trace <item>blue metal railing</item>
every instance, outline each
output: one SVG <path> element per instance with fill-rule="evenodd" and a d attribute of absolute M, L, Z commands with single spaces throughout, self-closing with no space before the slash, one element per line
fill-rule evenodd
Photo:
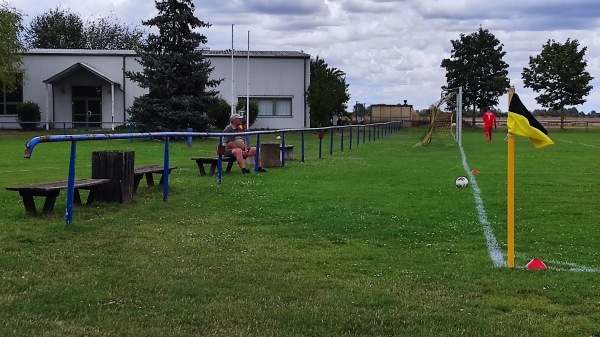
<path fill-rule="evenodd" d="M 190 148 L 194 137 L 219 137 L 219 144 L 223 143 L 223 137 L 230 136 L 247 136 L 256 135 L 255 171 L 258 170 L 258 163 L 260 144 L 260 135 L 280 133 L 282 142 L 280 146 L 281 165 L 285 167 L 285 134 L 291 132 L 301 132 L 301 161 L 305 162 L 305 141 L 304 132 L 309 131 L 319 132 L 319 158 L 322 158 L 322 136 L 326 130 L 330 130 L 330 154 L 333 154 L 334 130 L 342 129 L 342 152 L 343 150 L 343 130 L 348 128 L 350 133 L 350 149 L 352 145 L 352 136 L 355 128 L 357 142 L 360 142 L 360 128 L 363 128 L 363 144 L 366 125 L 348 125 L 346 126 L 335 126 L 319 128 L 285 129 L 274 130 L 252 131 L 234 133 L 184 132 L 161 132 L 139 133 L 110 133 L 38 136 L 31 139 L 27 142 L 24 154 L 24 158 L 31 158 L 35 147 L 41 143 L 63 142 L 67 141 L 71 142 L 71 150 L 69 166 L 67 189 L 67 200 L 65 220 L 67 224 L 72 223 L 75 174 L 76 144 L 80 141 L 106 140 L 117 139 L 125 139 L 154 138 L 165 138 L 165 144 L 163 162 L 163 201 L 167 201 L 168 195 L 169 163 L 170 159 L 169 148 L 170 138 L 175 137 L 187 139 L 187 144 Z M 378 129 L 382 126 L 385 130 L 398 131 L 404 126 L 402 121 L 371 124 Z M 219 184 L 222 180 L 222 154 L 218 155 L 218 167 L 217 178 Z"/>

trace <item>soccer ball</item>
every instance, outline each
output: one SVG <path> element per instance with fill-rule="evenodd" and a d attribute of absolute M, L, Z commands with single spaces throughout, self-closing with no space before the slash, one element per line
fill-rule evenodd
<path fill-rule="evenodd" d="M 455 182 L 457 188 L 462 188 L 467 187 L 469 182 L 468 181 L 466 177 L 461 177 L 463 176 L 459 177 L 458 177 Z"/>

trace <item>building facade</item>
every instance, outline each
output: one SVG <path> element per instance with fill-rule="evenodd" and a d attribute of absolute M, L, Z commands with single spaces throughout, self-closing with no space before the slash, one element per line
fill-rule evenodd
<path fill-rule="evenodd" d="M 136 53 L 132 51 L 106 50 L 73 50 L 33 49 L 23 53 L 23 61 L 26 72 L 26 80 L 21 92 L 3 100 L 3 109 L 0 113 L 0 128 L 21 128 L 16 121 L 14 104 L 29 101 L 38 103 L 42 111 L 42 126 L 50 128 L 90 128 L 113 129 L 117 126 L 127 124 L 129 118 L 127 110 L 136 98 L 148 92 L 125 76 L 126 71 L 142 72 L 142 66 L 138 63 Z M 299 52 L 281 51 L 267 52 L 256 51 L 244 52 L 236 51 L 232 57 L 231 51 L 218 51 L 204 50 L 204 54 L 214 68 L 210 78 L 223 80 L 216 89 L 228 103 L 235 106 L 238 101 L 254 100 L 259 106 L 259 116 L 251 127 L 257 129 L 304 128 L 310 125 L 309 109 L 305 97 L 310 81 L 310 55 Z"/>

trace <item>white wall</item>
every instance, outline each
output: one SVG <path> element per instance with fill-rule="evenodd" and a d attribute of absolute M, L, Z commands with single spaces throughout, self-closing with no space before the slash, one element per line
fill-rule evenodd
<path fill-rule="evenodd" d="M 133 53 L 120 53 L 104 54 L 100 51 L 81 51 L 77 55 L 72 51 L 67 52 L 43 50 L 38 51 L 34 50 L 23 56 L 24 66 L 27 71 L 27 81 L 24 87 L 23 97 L 24 101 L 38 102 L 42 111 L 42 121 L 61 122 L 71 122 L 71 85 L 102 85 L 102 99 L 104 128 L 110 128 L 111 116 L 113 108 L 112 88 L 110 83 L 87 72 L 77 73 L 65 80 L 53 85 L 42 83 L 46 80 L 77 63 L 85 63 L 121 84 L 121 88 L 127 88 L 127 95 L 140 94 L 144 91 L 133 82 L 125 78 L 122 65 L 134 63 Z M 124 97 L 122 89 L 115 85 L 114 98 L 114 119 L 115 123 L 123 124 L 126 119 L 124 107 L 132 105 L 133 98 Z M 130 65 L 132 69 L 140 70 L 142 67 L 137 67 Z M 128 57 L 133 62 L 125 61 Z M 54 127 L 62 127 L 61 124 Z"/>
<path fill-rule="evenodd" d="M 27 71 L 27 81 L 24 87 L 24 101 L 38 102 L 42 111 L 42 121 L 59 122 L 71 121 L 71 85 L 102 85 L 103 128 L 109 128 L 113 112 L 114 122 L 122 125 L 128 118 L 125 109 L 131 106 L 135 98 L 148 92 L 126 77 L 125 71 L 142 71 L 133 51 L 56 50 L 31 50 L 23 55 L 24 66 Z M 307 54 L 290 52 L 268 52 L 266 57 L 254 57 L 251 50 L 249 96 L 292 98 L 292 116 L 269 116 L 259 117 L 252 127 L 276 129 L 281 128 L 297 128 L 308 127 L 310 123 L 309 112 L 304 96 L 310 81 L 310 59 Z M 206 51 L 205 55 L 214 68 L 210 78 L 223 80 L 216 90 L 220 92 L 220 96 L 231 103 L 231 56 L 219 51 Z M 79 62 L 87 64 L 121 85 L 111 91 L 111 83 L 86 71 L 79 74 L 75 74 L 53 85 L 47 85 L 43 82 Z M 248 84 L 247 73 L 248 58 L 239 55 L 234 58 L 234 101 L 246 97 Z M 0 116 L 0 121 L 14 121 L 16 116 Z M 11 125 L 18 128 L 18 123 Z M 1 127 L 12 127 L 9 124 Z M 62 124 L 54 126 L 62 128 Z"/>
<path fill-rule="evenodd" d="M 305 93 L 308 88 L 310 72 L 310 59 L 286 58 L 262 58 L 258 57 L 250 59 L 249 65 L 250 69 L 250 82 L 248 86 L 248 61 L 246 57 L 234 57 L 234 102 L 231 102 L 231 57 L 208 57 L 214 67 L 211 78 L 224 79 L 217 88 L 221 97 L 231 104 L 236 104 L 238 100 L 245 100 L 248 92 L 250 97 L 256 96 L 265 97 L 277 97 L 292 98 L 292 116 L 259 116 L 251 127 L 259 129 L 264 128 L 276 129 L 283 128 L 297 128 L 308 127 L 310 123 L 309 110 L 305 102 Z"/>

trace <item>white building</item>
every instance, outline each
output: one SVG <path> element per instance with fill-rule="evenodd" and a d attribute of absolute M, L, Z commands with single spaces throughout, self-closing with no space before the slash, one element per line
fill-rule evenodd
<path fill-rule="evenodd" d="M 126 124 L 129 118 L 126 109 L 132 105 L 135 98 L 148 92 L 125 76 L 125 71 L 141 72 L 142 68 L 136 60 L 137 56 L 134 51 L 112 50 L 74 50 L 32 49 L 22 55 L 27 79 L 20 95 L 4 95 L 0 112 L 0 128 L 19 128 L 13 108 L 17 103 L 30 101 L 38 103 L 42 111 L 42 125 L 57 128 L 95 128 L 112 129 L 117 126 Z M 301 52 L 285 51 L 250 51 L 249 56 L 247 52 L 236 51 L 232 59 L 231 51 L 204 50 L 204 54 L 214 68 L 210 78 L 223 80 L 216 89 L 222 98 L 234 105 L 240 100 L 245 101 L 248 97 L 259 105 L 259 115 L 252 127 L 258 129 L 302 128 L 310 125 L 309 111 L 305 97 L 310 81 L 310 55 Z"/>

